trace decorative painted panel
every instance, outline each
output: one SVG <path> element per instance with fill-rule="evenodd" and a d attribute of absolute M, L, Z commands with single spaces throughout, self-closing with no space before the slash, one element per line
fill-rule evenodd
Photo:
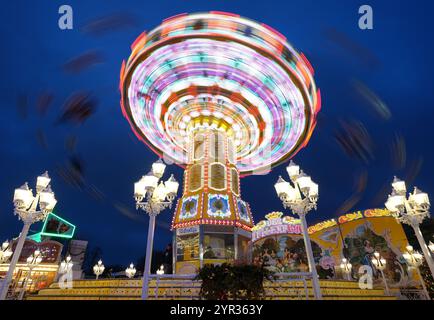
<path fill-rule="evenodd" d="M 233 168 L 231 170 L 231 189 L 234 194 L 238 196 L 239 196 L 240 192 L 239 187 L 239 175 L 237 169 Z"/>
<path fill-rule="evenodd" d="M 223 165 L 219 163 L 212 163 L 214 164 L 210 164 L 210 175 L 209 184 L 210 188 L 212 188 L 218 190 L 224 190 L 226 187 L 226 167 Z"/>
<path fill-rule="evenodd" d="M 180 221 L 187 219 L 195 218 L 197 216 L 198 210 L 198 195 L 197 195 L 185 198 L 184 199 L 182 204 L 181 211 L 179 217 Z"/>
<path fill-rule="evenodd" d="M 199 160 L 203 158 L 204 156 L 205 136 L 202 134 L 196 134 L 194 137 L 194 160 Z"/>
<path fill-rule="evenodd" d="M 223 218 L 229 218 L 231 215 L 229 204 L 229 200 L 227 195 L 217 194 L 210 194 L 208 198 L 208 215 L 212 217 Z"/>
<path fill-rule="evenodd" d="M 198 164 L 192 165 L 189 171 L 189 191 L 192 192 L 196 191 L 202 188 L 203 186 L 203 178 L 202 165 Z"/>
<path fill-rule="evenodd" d="M 240 199 L 237 199 L 237 206 L 240 219 L 245 222 L 249 223 L 251 222 L 250 219 L 248 208 L 246 202 Z"/>

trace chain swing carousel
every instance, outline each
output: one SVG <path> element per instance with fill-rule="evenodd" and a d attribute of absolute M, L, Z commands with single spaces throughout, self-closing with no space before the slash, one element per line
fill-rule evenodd
<path fill-rule="evenodd" d="M 173 215 L 175 272 L 180 273 L 192 273 L 205 263 L 248 260 L 250 253 L 248 247 L 254 222 L 248 204 L 241 199 L 240 177 L 252 174 L 263 174 L 290 158 L 306 145 L 316 124 L 316 116 L 320 108 L 320 96 L 313 79 L 313 70 L 306 58 L 292 47 L 281 34 L 267 26 L 230 13 L 210 12 L 209 13 L 183 14 L 168 19 L 155 29 L 138 37 L 131 47 L 132 52 L 128 60 L 123 63 L 120 76 L 121 104 L 123 113 L 137 137 L 167 162 L 175 163 L 185 168 L 183 192 Z"/>

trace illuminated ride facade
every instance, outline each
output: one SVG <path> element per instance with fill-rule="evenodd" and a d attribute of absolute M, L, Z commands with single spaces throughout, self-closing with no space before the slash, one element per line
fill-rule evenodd
<path fill-rule="evenodd" d="M 373 271 L 374 286 L 382 286 L 381 274 L 374 266 L 372 260 L 376 251 L 385 259 L 384 275 L 392 288 L 411 286 L 418 286 L 418 279 L 415 271 L 408 268 L 402 255 L 409 243 L 401 224 L 396 221 L 391 212 L 385 209 L 369 209 L 345 214 L 335 219 L 323 221 L 309 227 L 308 231 L 312 244 L 315 264 L 320 279 L 348 279 L 356 281 L 362 276 L 358 269 L 363 266 L 369 266 Z M 303 272 L 308 270 L 308 263 L 301 232 L 300 220 L 284 215 L 280 212 L 273 212 L 266 215 L 266 220 L 259 221 L 252 229 L 252 240 L 253 246 L 252 255 L 254 264 L 263 265 L 275 272 Z M 352 266 L 350 274 L 346 275 L 342 272 L 340 265 L 344 257 Z"/>
<path fill-rule="evenodd" d="M 64 245 L 70 246 L 70 241 L 73 237 L 75 232 L 76 226 L 50 211 L 43 222 L 40 231 L 28 236 L 24 243 L 23 248 L 13 275 L 12 287 L 11 291 L 16 295 L 23 289 L 27 277 L 29 277 L 25 290 L 28 292 L 34 292 L 47 287 L 53 283 L 58 276 L 58 270 L 62 252 Z M 42 259 L 40 263 L 34 266 L 30 267 L 27 261 L 28 257 L 34 254 L 35 250 L 40 250 Z M 9 259 L 0 263 L 0 278 L 5 276 L 9 268 Z M 10 242 L 11 250 L 14 252 L 18 242 L 18 238 Z M 76 266 L 80 269 L 81 263 Z"/>
<path fill-rule="evenodd" d="M 292 157 L 307 144 L 316 123 L 316 116 L 320 108 L 320 95 L 313 80 L 313 70 L 304 55 L 297 52 L 281 34 L 265 25 L 229 13 L 211 12 L 176 16 L 168 19 L 147 34 L 143 33 L 133 44 L 130 58 L 121 66 L 120 81 L 122 111 L 137 137 L 167 162 L 176 163 L 185 169 L 183 194 L 179 200 L 173 218 L 175 271 L 179 273 L 192 273 L 203 264 L 248 259 L 248 244 L 254 222 L 248 204 L 241 199 L 240 176 L 268 173 L 272 167 Z"/>

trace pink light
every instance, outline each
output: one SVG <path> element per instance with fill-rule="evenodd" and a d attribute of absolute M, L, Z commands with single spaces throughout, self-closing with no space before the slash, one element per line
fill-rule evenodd
<path fill-rule="evenodd" d="M 145 36 L 146 39 L 146 33 L 147 35 L 146 31 L 145 31 L 141 33 L 132 44 L 131 47 L 132 52 L 136 46 L 137 45 L 138 45 Z"/>
<path fill-rule="evenodd" d="M 228 12 L 220 11 L 210 11 L 210 14 L 217 14 L 229 16 L 236 17 L 238 17 L 239 19 L 240 15 Z"/>
<path fill-rule="evenodd" d="M 309 61 L 303 53 L 300 53 L 300 56 L 310 71 L 313 76 L 315 72 L 314 71 L 313 67 Z"/>

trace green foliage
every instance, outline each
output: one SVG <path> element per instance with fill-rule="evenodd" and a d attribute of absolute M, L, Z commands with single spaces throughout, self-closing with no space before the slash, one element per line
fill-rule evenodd
<path fill-rule="evenodd" d="M 238 300 L 256 300 L 264 298 L 265 292 L 263 284 L 264 280 L 272 280 L 272 273 L 263 267 L 252 265 L 233 265 L 225 263 L 221 265 L 206 264 L 203 268 L 200 269 L 196 279 L 202 281 L 200 292 L 200 297 L 209 300 L 227 300 L 231 299 Z"/>

